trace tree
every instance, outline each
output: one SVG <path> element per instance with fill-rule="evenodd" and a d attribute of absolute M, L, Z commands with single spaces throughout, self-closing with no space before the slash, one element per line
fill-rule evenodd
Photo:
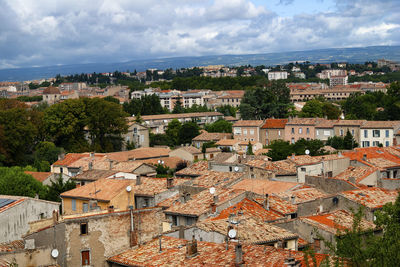
<path fill-rule="evenodd" d="M 173 114 L 177 114 L 184 113 L 185 111 L 185 110 L 182 105 L 181 101 L 178 99 L 175 103 L 174 107 L 172 111 Z"/>
<path fill-rule="evenodd" d="M 116 98 L 112 96 L 108 96 L 102 99 L 106 100 L 104 101 L 108 101 L 113 103 L 120 104 L 120 101 Z"/>
<path fill-rule="evenodd" d="M 286 86 L 284 82 L 278 81 L 273 81 L 268 83 L 265 87 L 259 87 L 252 89 L 246 91 L 239 108 L 242 119 L 261 119 L 274 117 L 278 118 L 282 118 L 287 116 L 288 110 L 291 104 L 289 95 L 290 91 Z"/>
<path fill-rule="evenodd" d="M 343 139 L 343 149 L 350 150 L 351 150 L 356 147 L 358 147 L 358 143 L 355 140 L 353 136 L 348 129 L 345 136 Z"/>
<path fill-rule="evenodd" d="M 328 119 L 338 119 L 341 113 L 340 109 L 338 107 L 322 98 L 318 98 L 307 101 L 299 115 L 304 118 L 311 117 L 321 117 L 319 118 L 325 117 Z"/>
<path fill-rule="evenodd" d="M 65 153 L 63 149 L 55 146 L 54 143 L 46 141 L 42 141 L 36 145 L 35 150 L 33 154 L 34 162 L 34 167 L 39 171 L 45 172 L 50 171 L 50 165 L 54 163 L 54 162 L 58 160 L 58 155 Z"/>
<path fill-rule="evenodd" d="M 74 189 L 76 186 L 75 182 L 71 181 L 73 180 L 64 181 L 60 173 L 60 175 L 55 181 L 51 181 L 51 185 L 49 187 L 48 185 L 48 190 L 46 195 L 46 199 L 52 201 L 61 202 L 60 194 L 67 191 Z"/>
<path fill-rule="evenodd" d="M 180 141 L 179 138 L 180 132 L 182 125 L 180 121 L 176 119 L 173 119 L 168 125 L 167 127 L 166 134 L 170 139 L 170 145 L 173 146 L 180 144 L 179 141 Z"/>
<path fill-rule="evenodd" d="M 36 180 L 30 175 L 24 173 L 24 168 L 14 166 L 16 167 L 0 167 L 0 194 L 5 195 L 25 196 L 34 197 L 37 195 L 41 198 L 45 198 L 46 194 L 46 188 L 42 184 L 42 183 Z"/>
<path fill-rule="evenodd" d="M 219 112 L 223 114 L 225 116 L 231 116 L 235 117 L 236 115 L 236 108 L 230 105 L 224 105 L 220 106 L 216 108 L 217 112 Z"/>
<path fill-rule="evenodd" d="M 171 138 L 166 134 L 154 134 L 150 132 L 150 134 L 149 132 L 150 147 L 157 146 L 173 146 Z"/>
<path fill-rule="evenodd" d="M 343 141 L 343 137 L 337 136 L 332 136 L 334 137 L 329 137 L 326 144 L 336 149 L 342 149 L 344 148 Z"/>
<path fill-rule="evenodd" d="M 267 147 L 270 149 L 267 154 L 267 156 L 271 157 L 272 160 L 275 161 L 287 159 L 288 156 L 292 154 L 292 149 L 290 144 L 288 141 L 278 140 L 274 140 L 276 141 L 272 141 L 272 143 Z"/>
<path fill-rule="evenodd" d="M 137 113 L 135 117 L 135 122 L 140 124 L 143 123 L 143 120 L 140 114 L 141 113 Z"/>
<path fill-rule="evenodd" d="M 249 141 L 246 152 L 247 155 L 254 155 L 252 145 L 250 141 Z"/>
<path fill-rule="evenodd" d="M 192 121 L 188 122 L 185 122 L 182 126 L 179 132 L 179 144 L 184 144 L 191 143 L 193 138 L 199 135 L 200 134 L 199 129 L 199 127 L 196 122 Z"/>
<path fill-rule="evenodd" d="M 205 130 L 209 132 L 228 133 L 232 133 L 232 123 L 222 119 L 219 120 L 213 123 L 205 125 Z"/>
<path fill-rule="evenodd" d="M 123 110 L 131 116 L 136 115 L 140 113 L 142 115 L 150 115 L 161 114 L 165 113 L 165 112 L 162 106 L 159 97 L 155 94 L 151 94 L 153 95 L 147 95 L 143 96 L 139 99 L 134 98 L 129 102 L 125 102 L 123 105 Z"/>

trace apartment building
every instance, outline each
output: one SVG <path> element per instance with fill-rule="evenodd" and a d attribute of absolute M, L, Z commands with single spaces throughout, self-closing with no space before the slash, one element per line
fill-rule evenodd
<path fill-rule="evenodd" d="M 284 71 L 275 71 L 271 72 L 268 72 L 268 80 L 274 80 L 287 79 L 288 75 L 288 72 Z"/>
<path fill-rule="evenodd" d="M 262 127 L 261 126 L 260 133 L 260 142 L 264 145 L 270 145 L 272 141 L 279 140 L 284 140 L 285 126 L 288 121 L 287 119 L 267 119 Z"/>
<path fill-rule="evenodd" d="M 400 129 L 400 121 L 364 121 L 360 128 L 360 147 L 381 146 L 387 147 L 389 146 L 396 145 L 395 133 Z"/>
<path fill-rule="evenodd" d="M 233 124 L 232 128 L 233 128 L 234 139 L 241 141 L 249 141 L 260 142 L 261 140 L 261 135 L 260 133 L 261 127 L 264 123 L 264 121 L 262 120 L 240 120 Z"/>
<path fill-rule="evenodd" d="M 309 140 L 316 139 L 316 126 L 321 122 L 325 120 L 321 118 L 289 118 L 288 122 L 286 123 L 285 128 L 284 140 L 288 141 L 293 144 L 294 143 L 303 138 L 304 139 Z"/>

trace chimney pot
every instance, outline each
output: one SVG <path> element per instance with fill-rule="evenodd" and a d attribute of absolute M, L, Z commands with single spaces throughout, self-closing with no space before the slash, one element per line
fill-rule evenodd
<path fill-rule="evenodd" d="M 363 154 L 363 158 L 362 158 L 365 162 L 367 159 L 367 154 Z"/>
<path fill-rule="evenodd" d="M 295 196 L 291 196 L 291 200 L 292 204 L 295 204 L 296 200 L 296 197 Z"/>
<path fill-rule="evenodd" d="M 186 257 L 190 258 L 195 256 L 198 255 L 197 244 L 197 239 L 196 241 L 194 234 L 192 237 L 192 240 L 187 242 L 186 247 Z"/>
<path fill-rule="evenodd" d="M 141 183 L 141 177 L 139 174 L 136 178 L 136 185 L 140 185 Z"/>
<path fill-rule="evenodd" d="M 243 262 L 243 255 L 242 244 L 237 244 L 235 247 L 235 265 L 238 266 L 242 266 Z"/>
<path fill-rule="evenodd" d="M 110 206 L 108 206 L 108 212 L 113 212 L 114 210 L 114 206 L 112 205 Z"/>
<path fill-rule="evenodd" d="M 269 202 L 269 195 L 267 194 L 265 196 L 264 207 L 267 211 L 268 210 L 270 209 Z"/>
<path fill-rule="evenodd" d="M 174 181 L 173 177 L 167 177 L 167 189 L 169 189 L 173 187 L 173 181 Z"/>

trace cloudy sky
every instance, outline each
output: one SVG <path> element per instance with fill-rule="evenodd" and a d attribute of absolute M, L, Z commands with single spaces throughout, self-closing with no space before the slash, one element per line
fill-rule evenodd
<path fill-rule="evenodd" d="M 101 62 L 117 62 L 149 58 L 230 54 L 246 54 L 347 47 L 353 47 L 377 45 L 400 45 L 400 0 L 213 0 L 90 0 L 0 0 L 0 69 L 19 67 Z"/>

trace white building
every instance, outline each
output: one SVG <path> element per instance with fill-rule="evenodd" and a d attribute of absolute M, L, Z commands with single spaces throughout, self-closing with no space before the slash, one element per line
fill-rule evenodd
<path fill-rule="evenodd" d="M 271 72 L 268 72 L 268 80 L 274 80 L 287 79 L 288 75 L 289 74 L 285 71 L 275 71 Z"/>
<path fill-rule="evenodd" d="M 400 121 L 366 121 L 360 128 L 360 147 L 376 147 L 381 145 L 385 147 L 393 145 L 393 141 L 396 133 L 400 128 Z"/>

